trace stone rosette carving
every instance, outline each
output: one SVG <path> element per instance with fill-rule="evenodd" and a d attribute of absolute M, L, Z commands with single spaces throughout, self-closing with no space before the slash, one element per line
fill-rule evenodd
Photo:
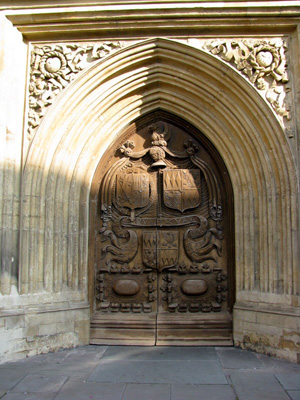
<path fill-rule="evenodd" d="M 29 91 L 29 99 L 28 126 L 27 139 L 31 140 L 43 117 L 48 107 L 52 104 L 55 97 L 73 80 L 76 75 L 94 61 L 102 58 L 123 46 L 122 42 L 100 42 L 85 45 L 71 44 L 57 44 L 34 46 L 31 53 L 30 68 Z"/>
<path fill-rule="evenodd" d="M 287 122 L 291 119 L 290 111 L 290 107 L 287 101 L 287 93 L 290 91 L 287 85 L 288 79 L 286 64 L 286 57 L 287 45 L 282 39 L 264 40 L 247 39 L 241 40 L 221 39 L 207 41 L 204 45 L 204 48 L 214 55 L 229 63 L 239 70 L 242 74 L 246 75 L 249 80 L 269 103 L 278 116 L 280 121 L 285 128 L 289 137 L 293 136 L 291 128 Z"/>
<path fill-rule="evenodd" d="M 287 100 L 289 89 L 287 85 L 288 79 L 286 64 L 286 56 L 287 46 L 280 37 L 271 40 L 253 39 L 213 39 L 202 43 L 200 47 L 234 66 L 252 83 L 271 106 L 277 115 L 289 138 L 294 136 L 294 129 L 291 123 L 290 106 Z M 47 109 L 53 102 L 55 97 L 73 80 L 76 75 L 94 61 L 102 58 L 124 46 L 123 42 L 106 42 L 82 44 L 71 43 L 67 44 L 53 44 L 37 45 L 32 48 L 30 66 L 28 128 L 27 139 L 31 140 Z M 129 147 L 127 151 L 132 151 Z M 193 151 L 193 148 L 187 150 Z"/>

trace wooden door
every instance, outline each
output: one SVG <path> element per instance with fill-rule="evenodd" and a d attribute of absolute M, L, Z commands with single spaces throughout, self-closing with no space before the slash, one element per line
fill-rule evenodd
<path fill-rule="evenodd" d="M 229 197 L 226 170 L 197 136 L 195 129 L 163 113 L 155 113 L 130 128 L 122 145 L 108 157 L 99 192 L 99 206 L 96 243 L 95 292 L 95 306 L 91 324 L 91 343 L 96 344 L 198 345 L 205 344 L 232 344 L 232 320 L 231 315 L 233 287 L 232 270 L 233 259 L 232 201 Z"/>

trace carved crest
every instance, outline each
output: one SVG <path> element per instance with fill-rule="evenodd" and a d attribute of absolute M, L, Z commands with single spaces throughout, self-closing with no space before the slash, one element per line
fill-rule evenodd
<path fill-rule="evenodd" d="M 117 174 L 116 180 L 116 201 L 119 206 L 128 208 L 132 210 L 139 208 L 142 208 L 148 205 L 150 196 L 149 175 L 144 173 L 130 174 L 120 173 L 122 174 Z"/>
<path fill-rule="evenodd" d="M 148 232 L 144 232 L 143 235 L 143 262 L 146 266 L 151 268 L 156 269 L 157 265 L 157 232 L 155 231 L 152 231 Z"/>
<path fill-rule="evenodd" d="M 178 231 L 153 231 L 151 232 L 143 232 L 143 261 L 145 265 L 151 268 L 161 271 L 166 268 L 169 268 L 175 265 L 178 261 Z"/>
<path fill-rule="evenodd" d="M 223 203 L 223 185 L 219 182 L 223 178 L 208 152 L 197 142 L 187 133 L 180 136 L 181 128 L 165 122 L 157 121 L 150 126 L 141 124 L 141 135 L 134 134 L 126 136 L 126 140 L 105 168 L 99 192 L 100 204 L 99 238 L 96 242 L 97 270 L 95 286 L 97 311 L 104 313 L 109 317 L 115 313 L 151 313 L 151 320 L 155 321 L 155 313 L 174 313 L 174 320 L 181 321 L 180 313 L 227 312 L 226 282 L 216 281 L 216 275 L 223 271 L 227 274 L 228 237 L 229 227 L 223 224 L 223 216 L 227 210 Z M 130 319 L 127 326 L 131 329 L 131 321 L 135 319 Z M 173 133 L 177 136 L 170 140 Z M 114 336 L 114 332 L 108 334 Z"/>
<path fill-rule="evenodd" d="M 185 169 L 179 170 L 163 170 L 163 190 L 164 188 L 163 198 L 164 204 L 169 208 L 178 210 L 182 212 L 188 209 L 194 208 L 200 205 L 201 201 L 201 190 L 200 171 L 196 169 L 189 170 Z"/>
<path fill-rule="evenodd" d="M 166 268 L 169 268 L 175 265 L 178 261 L 178 231 L 158 231 L 158 239 L 159 237 L 158 246 L 158 251 L 157 249 L 158 257 L 158 270 L 161 271 Z"/>

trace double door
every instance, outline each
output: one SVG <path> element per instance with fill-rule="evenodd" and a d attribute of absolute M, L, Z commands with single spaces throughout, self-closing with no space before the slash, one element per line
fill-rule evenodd
<path fill-rule="evenodd" d="M 91 344 L 181 344 L 191 345 L 232 343 L 230 303 L 230 230 L 226 214 L 228 201 L 224 198 L 226 191 L 219 172 L 210 155 L 192 135 L 174 124 L 163 119 L 138 129 L 120 147 L 106 169 L 99 192 L 99 228 L 97 232 L 95 283 L 95 308 L 91 324 Z"/>

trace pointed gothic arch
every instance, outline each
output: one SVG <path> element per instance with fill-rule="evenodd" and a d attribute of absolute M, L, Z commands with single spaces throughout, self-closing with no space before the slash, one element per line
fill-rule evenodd
<path fill-rule="evenodd" d="M 233 187 L 235 208 L 236 287 L 238 300 L 241 292 L 290 295 L 299 293 L 299 279 L 297 267 L 296 214 L 290 210 L 296 209 L 296 170 L 285 135 L 273 112 L 253 87 L 229 66 L 207 53 L 167 39 L 151 39 L 123 49 L 100 61 L 81 73 L 73 83 L 57 99 L 45 117 L 34 138 L 24 167 L 22 192 L 23 210 L 22 216 L 20 289 L 22 293 L 47 291 L 61 293 L 71 299 L 87 300 L 89 207 L 89 197 L 95 171 L 100 159 L 110 146 L 131 122 L 152 111 L 160 109 L 182 117 L 204 134 L 220 153 L 228 170 Z"/>

